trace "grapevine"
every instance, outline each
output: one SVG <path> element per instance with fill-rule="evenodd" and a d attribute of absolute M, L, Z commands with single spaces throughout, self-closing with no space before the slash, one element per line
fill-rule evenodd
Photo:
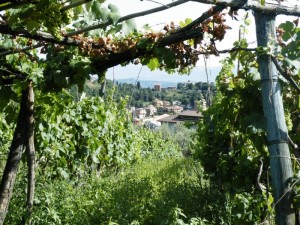
<path fill-rule="evenodd" d="M 52 35 L 57 39 L 59 39 L 62 37 L 61 30 L 62 25 L 70 23 L 74 13 L 70 10 L 66 10 L 62 11 L 62 7 L 60 3 L 55 3 L 44 0 L 39 2 L 36 6 L 28 6 L 24 11 L 16 10 L 9 10 L 10 17 L 9 22 L 13 27 L 17 28 L 28 27 L 26 28 L 34 34 L 39 28 L 43 27 L 47 28 L 48 32 Z"/>
<path fill-rule="evenodd" d="M 188 73 L 192 67 L 196 65 L 200 54 L 218 54 L 215 45 L 215 41 L 220 41 L 223 39 L 226 32 L 230 27 L 225 24 L 225 13 L 218 13 L 213 18 L 205 20 L 204 22 L 194 27 L 194 29 L 198 29 L 203 34 L 193 40 L 181 41 L 171 44 L 167 47 L 161 45 L 161 41 L 177 33 L 180 33 L 180 26 L 172 22 L 164 26 L 162 30 L 158 32 L 146 32 L 142 35 L 139 33 L 133 33 L 125 37 L 118 39 L 114 39 L 110 36 L 106 37 L 85 37 L 82 35 L 75 35 L 71 37 L 75 41 L 80 42 L 79 46 L 79 50 L 82 55 L 90 58 L 94 61 L 105 61 L 111 56 L 121 54 L 127 52 L 128 54 L 133 56 L 130 61 L 136 64 L 138 62 L 148 66 L 151 70 L 156 69 L 164 70 L 171 72 Z M 139 57 L 138 52 L 141 51 L 147 53 L 140 57 L 141 60 L 135 60 Z M 149 65 L 150 59 L 155 59 L 156 58 L 158 63 Z M 63 47 L 60 51 L 64 51 Z"/>

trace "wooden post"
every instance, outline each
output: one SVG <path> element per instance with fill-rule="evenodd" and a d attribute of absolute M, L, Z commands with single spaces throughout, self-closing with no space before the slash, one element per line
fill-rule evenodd
<path fill-rule="evenodd" d="M 276 216 L 276 225 L 295 225 L 295 213 L 292 207 L 291 191 L 289 189 L 289 183 L 291 180 L 293 174 L 292 167 L 288 145 L 288 135 L 285 120 L 281 92 L 281 87 L 278 81 L 278 77 L 276 69 L 271 60 L 271 57 L 267 55 L 258 56 L 259 70 L 261 77 L 264 114 L 267 120 L 267 132 L 268 148 L 270 156 L 270 168 Z M 267 46 L 271 42 L 275 42 L 275 14 L 265 14 L 256 12 L 255 16 L 257 40 L 258 46 Z"/>
<path fill-rule="evenodd" d="M 20 109 L 16 126 L 13 138 L 8 155 L 7 161 L 5 167 L 0 185 L 0 225 L 4 223 L 5 218 L 8 211 L 9 204 L 13 193 L 13 190 L 17 174 L 23 151 L 25 146 L 25 133 L 26 121 L 27 109 L 26 104 L 28 100 L 28 88 L 22 92 L 21 102 L 20 105 Z"/>
<path fill-rule="evenodd" d="M 34 199 L 35 187 L 35 169 L 36 165 L 35 160 L 35 155 L 34 134 L 34 94 L 32 82 L 30 81 L 28 88 L 27 110 L 27 120 L 26 133 L 26 151 L 27 155 L 28 173 L 28 177 L 27 198 L 27 224 L 30 225 L 31 223 L 31 217 Z"/>
<path fill-rule="evenodd" d="M 34 135 L 34 121 L 33 114 L 34 94 L 33 89 L 31 81 L 26 90 L 23 91 L 21 99 L 20 108 L 17 124 L 11 146 L 9 152 L 7 162 L 5 167 L 0 185 L 0 225 L 3 224 L 7 213 L 15 182 L 17 174 L 23 151 L 25 147 L 27 148 L 28 162 L 28 189 L 27 198 L 28 212 L 27 216 L 29 220 L 27 224 L 30 224 L 30 218 L 32 210 L 33 200 L 34 195 L 35 175 Z M 25 224 L 25 220 L 21 222 Z"/>

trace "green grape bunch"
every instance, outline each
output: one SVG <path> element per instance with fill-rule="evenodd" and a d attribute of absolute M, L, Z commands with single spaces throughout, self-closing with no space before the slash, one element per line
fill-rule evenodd
<path fill-rule="evenodd" d="M 61 11 L 61 5 L 52 3 L 41 12 L 41 14 L 44 14 L 39 18 L 43 21 L 41 21 L 48 30 L 54 37 L 58 39 L 62 37 L 61 36 L 60 30 L 62 25 L 64 24 L 68 24 L 70 23 L 72 18 L 72 14 L 71 10 Z"/>
<path fill-rule="evenodd" d="M 30 33 L 35 33 L 39 30 L 46 28 L 48 32 L 52 35 L 57 39 L 61 39 L 61 29 L 63 26 L 71 23 L 73 16 L 73 10 L 62 10 L 62 4 L 60 3 L 47 0 L 41 0 L 35 5 L 31 5 L 22 9 L 13 9 L 9 10 L 8 14 L 9 18 L 9 22 L 12 26 L 12 27 L 16 29 L 21 28 L 25 26 Z"/>
<path fill-rule="evenodd" d="M 60 14 L 60 5 L 56 4 L 51 4 L 44 10 L 43 14 L 44 14 L 41 18 L 42 21 L 44 25 L 48 30 L 55 38 L 59 38 L 60 36 L 61 17 Z"/>
<path fill-rule="evenodd" d="M 65 24 L 70 24 L 72 21 L 73 16 L 74 18 L 74 14 L 73 10 L 69 9 L 70 10 L 65 10 L 61 12 L 61 21 Z"/>

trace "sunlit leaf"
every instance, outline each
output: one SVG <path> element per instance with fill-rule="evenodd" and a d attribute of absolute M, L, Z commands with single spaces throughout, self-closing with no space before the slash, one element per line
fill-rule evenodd
<path fill-rule="evenodd" d="M 279 28 L 282 28 L 285 32 L 289 32 L 293 30 L 294 28 L 294 24 L 292 22 L 288 21 L 286 21 L 286 22 L 279 25 Z"/>
<path fill-rule="evenodd" d="M 134 20 L 128 20 L 123 23 L 122 24 L 122 29 L 125 35 L 128 35 L 136 29 L 136 25 Z"/>
<path fill-rule="evenodd" d="M 99 18 L 100 16 L 101 18 L 101 10 L 102 12 L 101 7 L 101 3 L 100 3 L 97 1 L 93 1 L 91 8 L 92 12 L 96 15 L 95 16 Z"/>
<path fill-rule="evenodd" d="M 148 67 L 151 71 L 157 69 L 159 66 L 159 62 L 157 58 L 154 58 L 150 59 L 149 63 L 147 65 Z"/>

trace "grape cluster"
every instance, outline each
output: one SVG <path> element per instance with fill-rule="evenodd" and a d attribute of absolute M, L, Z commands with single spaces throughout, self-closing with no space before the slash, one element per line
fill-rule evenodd
<path fill-rule="evenodd" d="M 59 38 L 60 36 L 60 29 L 61 23 L 60 19 L 61 19 L 59 15 L 60 15 L 60 6 L 57 4 L 50 4 L 49 7 L 46 8 L 44 12 L 44 17 L 41 18 L 44 19 L 43 23 L 44 25 L 55 38 Z"/>
<path fill-rule="evenodd" d="M 50 4 L 43 12 L 44 15 L 40 18 L 43 20 L 44 27 L 45 26 L 48 30 L 55 38 L 59 38 L 61 37 L 60 28 L 62 24 L 66 24 L 70 23 L 72 16 L 72 14 L 70 10 L 65 11 L 61 12 L 61 5 L 57 4 Z"/>
<path fill-rule="evenodd" d="M 25 11 L 23 10 L 13 16 L 17 18 L 21 21 L 20 26 L 29 26 L 32 32 L 35 32 L 42 27 L 46 27 L 49 33 L 50 33 L 57 39 L 61 38 L 61 28 L 63 24 L 69 24 L 73 17 L 73 10 L 61 10 L 61 4 L 55 3 L 50 3 L 47 1 L 40 1 L 37 5 L 29 7 Z M 32 27 L 34 23 L 35 27 Z"/>
<path fill-rule="evenodd" d="M 65 24 L 70 24 L 72 20 L 73 16 L 74 18 L 74 14 L 73 10 L 66 10 L 62 12 L 61 13 L 61 21 Z"/>

